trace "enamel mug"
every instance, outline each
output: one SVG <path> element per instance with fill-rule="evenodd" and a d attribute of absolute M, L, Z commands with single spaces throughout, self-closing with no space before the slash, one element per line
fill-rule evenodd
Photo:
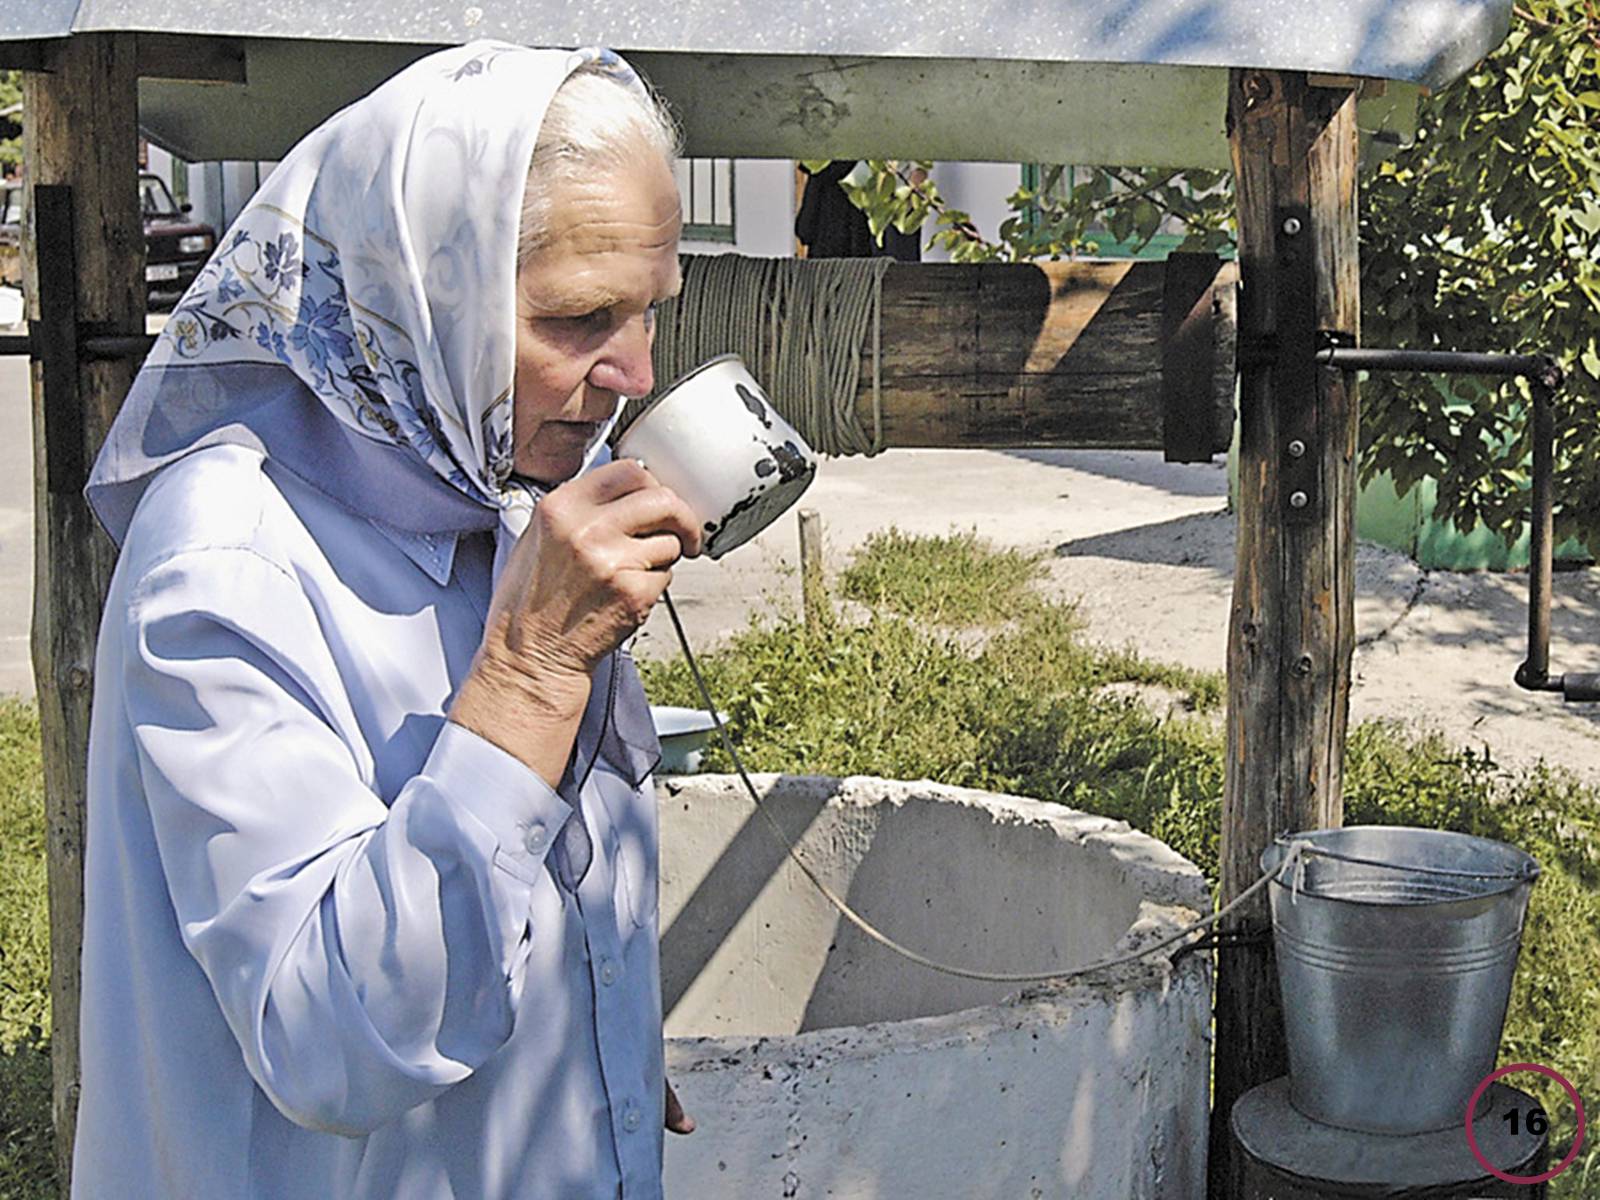
<path fill-rule="evenodd" d="M 699 519 L 705 532 L 704 553 L 714 560 L 758 534 L 788 509 L 810 485 L 817 467 L 816 454 L 773 407 L 764 392 L 737 355 L 727 354 L 711 359 L 675 381 L 651 401 L 615 442 L 614 457 L 638 459 L 660 482 L 681 497 Z"/>

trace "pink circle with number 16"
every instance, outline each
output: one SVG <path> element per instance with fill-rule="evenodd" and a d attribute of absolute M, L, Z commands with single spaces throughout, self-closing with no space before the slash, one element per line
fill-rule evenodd
<path fill-rule="evenodd" d="M 1565 1171 L 1575 1159 L 1582 1145 L 1585 1129 L 1585 1115 L 1581 1100 L 1576 1090 L 1565 1078 L 1549 1067 L 1531 1063 L 1515 1063 L 1499 1068 L 1486 1077 L 1477 1087 L 1469 1100 L 1466 1111 L 1466 1134 L 1470 1150 L 1479 1164 L 1494 1177 L 1513 1184 L 1526 1185 L 1546 1182 Z M 1545 1076 L 1560 1084 L 1571 1098 L 1575 1107 L 1577 1126 L 1572 1147 L 1564 1159 L 1554 1168 L 1536 1176 L 1519 1176 L 1503 1172 L 1490 1163 L 1480 1149 L 1473 1130 L 1473 1115 L 1480 1098 L 1491 1084 L 1506 1075 L 1522 1071 L 1531 1071 Z"/>

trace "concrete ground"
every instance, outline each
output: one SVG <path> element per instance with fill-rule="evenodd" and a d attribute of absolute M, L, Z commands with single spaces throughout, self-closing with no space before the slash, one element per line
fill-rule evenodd
<path fill-rule="evenodd" d="M 1048 591 L 1077 601 L 1088 636 L 1103 643 L 1133 646 L 1149 657 L 1206 669 L 1224 669 L 1233 567 L 1234 520 L 1227 510 L 1224 465 L 1166 465 L 1157 453 L 1082 451 L 905 451 L 864 459 L 828 460 L 803 502 L 824 517 L 828 570 L 835 573 L 870 532 L 894 525 L 907 532 L 938 534 L 971 527 L 996 543 L 1049 551 Z M 1403 554 L 1363 542 L 1357 554 L 1357 647 L 1352 692 L 1352 720 L 1395 719 L 1441 731 L 1452 743 L 1489 750 L 1500 763 L 1522 766 L 1544 758 L 1600 783 L 1600 705 L 1567 706 L 1557 697 L 1522 692 L 1510 680 L 1526 651 L 1526 575 L 1424 571 Z M 788 515 L 754 543 L 717 562 L 685 562 L 676 571 L 673 594 L 694 645 L 708 645 L 770 604 L 798 604 L 797 522 Z M 1551 662 L 1557 670 L 1600 671 L 1600 570 L 1590 568 L 1556 575 Z M 676 653 L 676 642 L 664 609 L 658 608 L 640 637 L 640 654 Z"/>
<path fill-rule="evenodd" d="M 901 451 L 876 458 L 827 460 L 803 503 L 824 517 L 827 570 L 835 573 L 870 532 L 894 525 L 907 532 L 935 534 L 969 528 L 999 544 L 1049 550 L 1049 590 L 1077 600 L 1089 638 L 1134 646 L 1150 657 L 1218 671 L 1224 667 L 1233 559 L 1233 522 L 1226 510 L 1226 475 L 1222 464 L 1172 466 L 1153 453 L 1081 451 Z M 1543 758 L 1600 782 L 1600 706 L 1564 706 L 1558 697 L 1522 693 L 1510 680 L 1524 653 L 1526 576 L 1424 572 L 1399 553 L 1364 544 L 1358 549 L 1357 638 L 1352 719 L 1385 717 L 1436 727 L 1455 743 L 1488 749 L 1504 764 L 1525 764 Z M 31 425 L 26 363 L 0 357 L 0 691 L 33 694 L 28 642 L 32 574 Z M 771 604 L 798 604 L 796 520 L 788 514 L 760 538 L 718 562 L 685 562 L 676 573 L 673 594 L 695 646 L 708 646 Z M 1600 570 L 1586 569 L 1557 575 L 1552 660 L 1556 670 L 1600 671 Z M 657 608 L 636 647 L 643 655 L 677 652 L 664 608 Z"/>

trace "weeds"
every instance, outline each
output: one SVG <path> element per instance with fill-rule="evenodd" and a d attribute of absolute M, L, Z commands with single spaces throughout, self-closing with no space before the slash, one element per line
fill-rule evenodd
<path fill-rule="evenodd" d="M 1044 554 L 993 548 L 971 531 L 933 537 L 910 536 L 893 527 L 870 536 L 839 580 L 839 595 L 878 611 L 916 617 L 935 624 L 957 626 L 995 622 L 1022 615 L 1037 602 L 1029 585 L 1044 574 Z"/>
<path fill-rule="evenodd" d="M 16 699 L 0 698 L 0 1196 L 12 1200 L 53 1200 L 55 1195 L 49 1050 L 49 942 L 43 790 L 37 709 Z"/>

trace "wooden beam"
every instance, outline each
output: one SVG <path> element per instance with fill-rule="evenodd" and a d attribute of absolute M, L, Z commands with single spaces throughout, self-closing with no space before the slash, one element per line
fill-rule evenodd
<path fill-rule="evenodd" d="M 136 365 L 128 360 L 87 362 L 57 345 L 33 369 L 35 452 L 35 577 L 32 646 L 42 733 L 47 812 L 52 963 L 52 1035 L 58 1180 L 67 1195 L 79 1084 L 78 1016 L 83 907 L 84 792 L 95 647 L 102 604 L 115 558 L 114 546 L 95 521 L 82 496 L 83 478 L 130 384 Z M 70 186 L 69 233 L 73 274 L 65 276 L 60 255 L 43 262 L 36 224 L 40 205 L 30 204 L 23 245 L 29 315 L 43 336 L 70 337 L 79 323 L 90 322 L 108 334 L 144 333 L 144 247 L 137 183 L 137 52 L 133 34 L 75 35 L 56 51 L 50 72 L 24 75 L 26 172 L 32 184 Z"/>
<path fill-rule="evenodd" d="M 242 43 L 229 39 L 198 35 L 151 32 L 139 32 L 137 36 L 138 73 L 140 77 L 199 82 L 244 84 L 248 82 L 246 74 L 246 54 Z"/>
<path fill-rule="evenodd" d="M 0 69 L 31 71 L 53 71 L 56 57 L 69 39 L 64 38 L 39 38 L 10 41 L 0 41 Z"/>
<path fill-rule="evenodd" d="M 1215 328 L 1223 313 L 1224 301 L 1214 283 L 1220 264 L 1216 256 L 1199 254 L 1174 255 L 1166 261 L 1161 332 L 1163 439 L 1164 458 L 1173 462 L 1209 461 L 1215 449 L 1219 397 L 1231 400 L 1233 385 L 1231 360 L 1223 392 L 1216 391 L 1218 344 Z"/>
<path fill-rule="evenodd" d="M 138 77 L 200 82 L 246 84 L 246 54 L 243 44 L 236 40 L 205 35 L 152 32 L 130 34 L 135 40 Z M 71 37 L 0 41 L 0 68 L 53 73 L 58 69 L 57 64 Z"/>
<path fill-rule="evenodd" d="M 827 615 L 828 598 L 825 588 L 824 563 L 824 529 L 821 514 L 814 509 L 802 508 L 798 515 L 798 537 L 802 590 L 802 610 L 806 627 L 814 631 L 822 625 Z"/>
<path fill-rule="evenodd" d="M 1228 904 L 1260 875 L 1260 852 L 1281 833 L 1342 823 L 1342 769 L 1353 644 L 1354 514 L 1357 408 L 1354 378 L 1314 367 L 1308 358 L 1318 330 L 1359 334 L 1356 183 L 1357 143 L 1354 90 L 1314 88 L 1299 74 L 1236 69 L 1231 73 L 1228 123 L 1238 194 L 1242 288 L 1238 332 L 1241 354 L 1238 542 L 1228 653 L 1228 750 L 1221 851 L 1221 901 Z M 1231 1196 L 1228 1124 L 1232 1105 L 1247 1089 L 1288 1069 L 1271 942 L 1218 955 L 1216 1059 L 1211 1145 L 1211 1196 Z M 1263 895 L 1223 926 L 1230 931 L 1265 932 L 1271 922 Z"/>
<path fill-rule="evenodd" d="M 1167 263 L 1126 262 L 1017 264 L 894 264 L 883 279 L 880 394 L 884 444 L 899 447 L 1037 446 L 1160 449 L 1168 446 L 1163 379 L 1171 364 L 1164 352 Z M 1233 264 L 1215 264 L 1202 307 L 1208 322 L 1191 322 L 1184 330 L 1192 347 L 1206 339 L 1207 365 L 1198 378 L 1209 390 L 1188 413 L 1194 459 L 1227 450 L 1233 419 Z M 857 413 L 864 426 L 872 429 L 873 353 L 869 335 L 858 384 Z"/>

